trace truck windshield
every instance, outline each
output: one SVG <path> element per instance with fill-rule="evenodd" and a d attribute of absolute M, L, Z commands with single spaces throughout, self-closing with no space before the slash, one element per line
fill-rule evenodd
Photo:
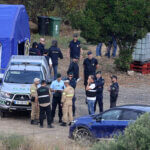
<path fill-rule="evenodd" d="M 40 78 L 38 79 L 43 80 L 43 76 L 41 71 L 28 71 L 24 70 L 26 71 L 8 71 L 5 78 L 4 82 L 9 83 L 13 83 L 28 84 L 32 84 L 35 77 L 36 78 Z"/>

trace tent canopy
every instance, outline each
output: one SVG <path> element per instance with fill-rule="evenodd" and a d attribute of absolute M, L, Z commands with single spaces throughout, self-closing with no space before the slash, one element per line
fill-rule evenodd
<path fill-rule="evenodd" d="M 24 5 L 5 5 L 1 4 L 0 7 L 0 42 L 2 46 L 2 50 L 0 52 L 1 53 L 0 56 L 1 56 L 0 61 L 0 67 L 2 68 L 6 68 L 8 63 L 11 56 L 12 55 L 17 55 L 18 53 L 18 43 L 25 42 L 28 38 L 30 41 L 30 34 L 29 23 L 29 19 L 25 8 Z"/>

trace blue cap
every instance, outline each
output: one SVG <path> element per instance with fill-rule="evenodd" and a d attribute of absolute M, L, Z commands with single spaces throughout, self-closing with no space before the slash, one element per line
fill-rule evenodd
<path fill-rule="evenodd" d="M 91 55 L 92 53 L 90 50 L 87 54 L 87 55 Z"/>

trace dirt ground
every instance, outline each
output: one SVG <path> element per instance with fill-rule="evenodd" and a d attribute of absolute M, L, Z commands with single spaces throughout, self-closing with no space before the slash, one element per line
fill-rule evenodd
<path fill-rule="evenodd" d="M 118 81 L 120 85 L 120 89 L 118 101 L 117 105 L 132 104 L 150 104 L 150 75 L 143 75 L 136 73 L 132 76 L 129 76 L 125 73 L 116 72 L 114 68 L 113 62 L 114 60 L 112 59 L 108 60 L 108 58 L 102 57 L 103 58 L 99 58 L 99 62 L 100 66 L 99 70 L 103 70 L 103 76 L 105 80 L 104 99 L 104 108 L 105 110 L 109 108 L 109 94 L 107 90 L 110 84 L 110 75 L 115 74 L 117 74 L 118 77 Z M 29 137 L 38 141 L 41 141 L 55 145 L 59 142 L 64 144 L 68 146 L 69 144 L 70 146 L 70 150 L 72 150 L 72 143 L 73 143 L 68 137 L 69 131 L 69 127 L 60 127 L 59 123 L 58 122 L 58 118 L 56 117 L 54 124 L 55 128 L 53 129 L 47 129 L 46 126 L 46 121 L 45 124 L 45 128 L 41 129 L 37 126 L 31 126 L 29 116 L 28 116 L 24 114 L 10 114 L 5 118 L 1 118 L 0 121 L 0 133 L 3 134 L 18 134 L 23 135 L 27 137 Z M 81 59 L 80 62 L 80 74 L 81 80 L 78 85 L 76 91 L 76 95 L 77 99 L 76 104 L 77 111 L 76 113 L 76 117 L 82 116 L 88 114 L 87 107 L 85 103 L 85 95 L 83 83 L 83 66 L 82 68 L 83 59 Z M 63 50 L 64 58 L 64 59 L 60 61 L 59 68 L 59 73 L 60 71 L 64 77 L 69 64 L 69 60 L 66 56 L 66 50 Z M 94 47 L 89 48 L 93 51 L 93 52 L 95 56 L 95 47 Z M 98 114 L 98 110 L 97 108 L 97 112 Z M 87 52 L 86 50 L 85 53 Z"/>

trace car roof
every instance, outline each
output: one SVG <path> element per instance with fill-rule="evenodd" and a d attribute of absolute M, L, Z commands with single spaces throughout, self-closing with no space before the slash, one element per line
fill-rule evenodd
<path fill-rule="evenodd" d="M 22 65 L 18 66 L 11 66 L 10 65 L 9 70 L 13 71 L 17 70 L 15 71 L 23 71 L 21 70 L 28 71 L 41 71 L 41 67 L 39 66 L 31 66 Z"/>
<path fill-rule="evenodd" d="M 116 108 L 120 108 L 123 109 L 121 108 L 126 109 L 136 110 L 139 111 L 150 112 L 150 105 L 146 105 L 134 104 L 129 104 L 131 105 L 125 105 L 116 107 Z"/>

